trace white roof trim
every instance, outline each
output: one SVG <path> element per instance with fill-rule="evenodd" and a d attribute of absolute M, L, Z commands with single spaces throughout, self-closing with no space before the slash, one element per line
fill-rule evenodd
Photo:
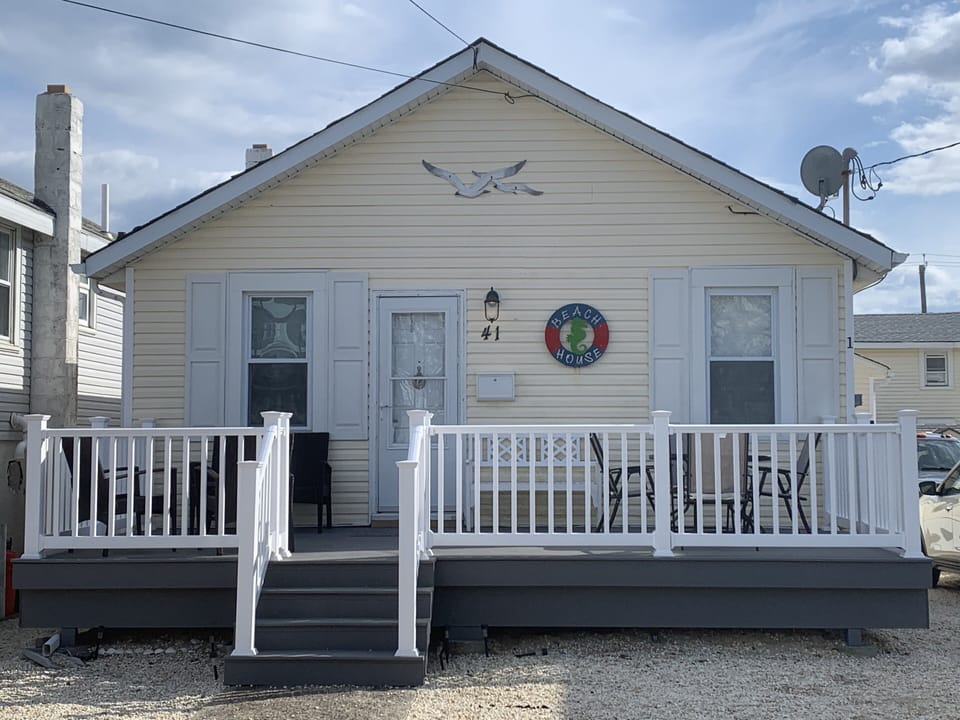
<path fill-rule="evenodd" d="M 898 254 L 879 243 L 766 186 L 744 174 L 595 99 L 522 60 L 481 40 L 320 132 L 174 210 L 87 258 L 87 273 L 94 277 L 103 277 L 167 242 L 172 242 L 252 196 L 278 183 L 344 146 L 360 141 L 367 129 L 390 122 L 404 112 L 447 90 L 443 83 L 455 83 L 457 78 L 473 70 L 476 50 L 476 67 L 492 72 L 681 171 L 696 178 L 767 217 L 858 261 L 881 276 L 897 265 Z"/>
<path fill-rule="evenodd" d="M 960 348 L 960 342 L 938 341 L 930 341 L 874 342 L 854 341 L 854 349 L 894 349 L 898 350 L 915 349 L 942 350 L 947 350 Z"/>
<path fill-rule="evenodd" d="M 54 231 L 54 215 L 35 206 L 10 197 L 0 193 L 0 219 L 28 228 L 46 235 L 52 235 Z"/>

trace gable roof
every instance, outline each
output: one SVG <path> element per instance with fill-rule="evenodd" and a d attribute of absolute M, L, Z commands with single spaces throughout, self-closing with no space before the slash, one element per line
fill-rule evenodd
<path fill-rule="evenodd" d="M 356 111 L 267 160 L 202 193 L 130 232 L 108 247 L 86 258 L 86 274 L 101 279 L 159 248 L 174 241 L 237 206 L 408 113 L 480 71 L 486 71 L 529 94 L 580 119 L 676 169 L 716 189 L 736 201 L 816 242 L 855 260 L 855 271 L 861 267 L 880 278 L 906 258 L 868 235 L 840 223 L 796 199 L 600 101 L 482 38 Z"/>
<path fill-rule="evenodd" d="M 872 343 L 895 343 L 904 345 L 922 343 L 960 343 L 960 312 L 944 313 L 865 314 L 854 316 L 855 334 L 855 342 L 859 344 Z"/>

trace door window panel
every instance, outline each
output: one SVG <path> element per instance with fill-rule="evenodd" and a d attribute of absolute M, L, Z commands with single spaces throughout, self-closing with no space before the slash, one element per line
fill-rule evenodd
<path fill-rule="evenodd" d="M 776 310 L 772 291 L 745 292 L 711 291 L 708 295 L 708 349 L 708 392 L 710 422 L 719 424 L 736 423 L 774 423 L 776 419 L 776 365 L 773 317 Z"/>
<path fill-rule="evenodd" d="M 261 412 L 270 410 L 292 412 L 291 426 L 309 427 L 309 404 L 310 392 L 309 375 L 308 298 L 304 296 L 275 296 L 250 296 L 249 301 L 249 333 L 247 347 L 247 422 L 251 425 L 262 425 Z"/>
<path fill-rule="evenodd" d="M 413 409 L 423 409 L 434 414 L 433 423 L 444 424 L 443 410 L 445 402 L 444 390 L 446 381 L 445 357 L 446 353 L 446 337 L 445 314 L 438 312 L 399 312 L 392 314 L 391 323 L 392 327 L 391 380 L 393 443 L 405 444 L 409 437 L 409 422 L 407 411 Z"/>

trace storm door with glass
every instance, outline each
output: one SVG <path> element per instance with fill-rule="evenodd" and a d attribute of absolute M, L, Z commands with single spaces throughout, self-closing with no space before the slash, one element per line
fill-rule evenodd
<path fill-rule="evenodd" d="M 245 345 L 246 385 L 246 425 L 257 426 L 264 424 L 260 412 L 271 410 L 291 412 L 291 427 L 310 427 L 311 389 L 310 384 L 311 328 L 309 296 L 302 295 L 248 295 L 246 299 L 248 333 Z"/>
<path fill-rule="evenodd" d="M 732 291 L 715 289 L 707 293 L 707 368 L 709 421 L 713 424 L 771 424 L 777 421 L 777 368 L 775 326 L 774 320 L 777 316 L 775 291 L 765 289 Z"/>
<path fill-rule="evenodd" d="M 458 298 L 453 296 L 433 297 L 380 297 L 378 308 L 379 345 L 378 382 L 378 437 L 376 511 L 382 513 L 396 513 L 398 506 L 398 478 L 396 462 L 406 458 L 409 441 L 408 410 L 425 410 L 433 414 L 432 423 L 437 424 L 456 424 L 460 422 L 458 331 Z M 445 463 L 445 506 L 452 507 L 454 495 L 454 470 L 452 464 Z"/>

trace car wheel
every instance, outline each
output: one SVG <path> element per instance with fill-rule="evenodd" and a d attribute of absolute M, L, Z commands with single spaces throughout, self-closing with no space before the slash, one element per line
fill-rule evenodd
<path fill-rule="evenodd" d="M 933 566 L 932 571 L 932 583 L 931 587 L 935 589 L 938 585 L 940 577 L 940 572 L 941 572 L 939 567 Z"/>

